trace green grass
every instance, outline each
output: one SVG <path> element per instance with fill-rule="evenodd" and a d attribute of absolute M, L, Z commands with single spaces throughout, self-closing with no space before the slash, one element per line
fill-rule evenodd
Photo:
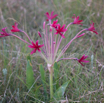
<path fill-rule="evenodd" d="M 89 26 L 89 25 L 93 20 L 98 33 L 98 35 L 89 32 L 84 36 L 73 42 L 69 48 L 64 56 L 66 57 L 76 55 L 74 56 L 79 57 L 84 53 L 88 55 L 90 63 L 86 64 L 84 68 L 79 64 L 77 62 L 68 60 L 59 62 L 58 65 L 60 65 L 59 72 L 57 78 L 58 85 L 60 86 L 67 81 L 70 80 L 70 82 L 67 88 L 64 97 L 60 100 L 68 100 L 68 103 L 103 103 L 104 101 L 104 34 L 104 28 L 103 30 L 104 24 L 104 4 L 103 0 L 92 0 L 92 1 L 89 7 L 87 0 L 73 0 L 69 3 L 68 0 L 0 0 L 0 30 L 4 27 L 8 27 L 8 33 L 15 21 L 19 22 L 19 27 L 26 31 L 33 40 L 38 40 L 37 31 L 39 30 L 41 31 L 43 21 L 46 19 L 44 14 L 48 11 L 49 12 L 54 11 L 59 14 L 58 18 L 60 23 L 63 24 L 63 23 L 67 24 L 73 20 L 71 17 L 75 14 L 80 16 L 83 20 L 83 27 L 74 25 L 70 27 L 68 31 L 66 36 L 67 40 L 63 41 L 62 45 L 67 42 L 81 29 Z M 35 94 L 28 91 L 28 88 L 23 84 L 26 83 L 26 57 L 30 51 L 27 46 L 21 41 L 13 37 L 7 37 L 3 38 L 0 38 L 0 103 L 43 103 L 41 102 L 49 103 L 49 77 L 45 62 L 39 58 L 36 54 L 32 55 L 32 63 L 36 85 L 35 84 L 36 88 L 34 90 Z M 40 76 L 39 67 L 41 63 L 44 65 L 46 76 L 46 86 L 48 96 L 42 95 L 44 94 L 44 90 Z M 6 68 L 7 70 L 7 74 L 5 78 L 2 71 L 2 70 Z M 24 39 L 26 40 L 25 36 L 21 33 L 16 33 L 16 35 L 20 35 Z M 58 102 L 62 102 L 58 100 L 54 100 L 53 103 Z M 21 80 L 17 77 L 20 76 Z M 54 90 L 56 89 L 54 86 Z M 93 54 L 93 59 L 92 57 Z"/>

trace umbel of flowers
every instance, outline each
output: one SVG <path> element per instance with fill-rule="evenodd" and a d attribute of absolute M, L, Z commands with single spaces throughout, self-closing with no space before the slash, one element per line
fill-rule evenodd
<path fill-rule="evenodd" d="M 88 28 L 86 28 L 78 32 L 75 36 L 75 37 L 70 40 L 67 44 L 63 45 L 63 49 L 62 47 L 61 52 L 59 52 L 59 49 L 61 45 L 60 45 L 63 39 L 65 39 L 66 31 L 68 30 L 69 26 L 77 24 L 78 25 L 82 25 L 83 20 L 79 20 L 79 16 L 75 16 L 75 15 L 71 18 L 73 18 L 73 22 L 69 23 L 67 26 L 64 24 L 61 26 L 58 22 L 58 20 L 51 21 L 58 16 L 58 14 L 54 14 L 53 10 L 50 15 L 47 11 L 45 15 L 47 18 L 45 22 L 44 20 L 43 27 L 43 31 L 41 34 L 38 30 L 38 34 L 41 39 L 43 43 L 44 44 L 39 44 L 39 40 L 36 41 L 36 42 L 30 39 L 30 38 L 25 31 L 22 30 L 18 28 L 18 23 L 16 23 L 13 25 L 10 33 L 7 33 L 6 30 L 7 27 L 3 28 L 1 33 L 1 35 L 0 37 L 13 36 L 14 36 L 26 43 L 27 43 L 29 48 L 32 49 L 31 53 L 30 53 L 31 55 L 37 52 L 39 52 L 42 58 L 46 61 L 49 72 L 50 78 L 50 98 L 54 97 L 53 96 L 53 75 L 54 71 L 53 69 L 53 65 L 55 62 L 59 62 L 61 60 L 68 60 L 73 59 L 77 61 L 83 66 L 85 65 L 82 63 L 87 63 L 90 61 L 84 60 L 89 56 L 82 55 L 82 57 L 80 59 L 76 58 L 62 58 L 63 55 L 69 47 L 74 40 L 85 35 L 84 31 L 90 31 L 96 33 L 94 34 L 98 34 L 96 30 L 95 31 L 94 23 L 90 24 L 90 27 Z M 20 32 L 24 33 L 29 40 L 29 42 L 24 40 L 18 36 L 14 34 L 16 32 Z"/>

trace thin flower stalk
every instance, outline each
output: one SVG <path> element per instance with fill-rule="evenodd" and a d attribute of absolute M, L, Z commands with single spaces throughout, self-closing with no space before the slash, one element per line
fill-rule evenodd
<path fill-rule="evenodd" d="M 17 36 L 17 35 L 9 33 L 6 32 L 6 29 L 7 27 L 6 27 L 2 29 L 2 32 L 0 32 L 1 33 L 1 36 L 0 37 L 13 36 L 28 44 L 31 44 L 30 43 Z M 15 26 L 12 26 L 13 28 L 12 30 L 13 32 L 20 32 L 20 30 L 17 28 L 17 24 L 15 23 Z M 16 27 L 15 27 L 16 26 Z"/>
<path fill-rule="evenodd" d="M 14 34 L 10 34 L 13 36 L 17 38 L 26 43 L 30 45 L 30 43 L 26 41 Z"/>
<path fill-rule="evenodd" d="M 63 38 L 61 36 L 61 38 L 57 46 L 56 53 L 57 51 L 58 50 L 60 45 Z M 73 24 L 73 22 L 72 22 L 68 24 L 66 28 L 67 30 L 69 26 Z M 64 36 L 66 32 L 64 32 L 63 34 Z"/>
<path fill-rule="evenodd" d="M 80 33 L 87 30 L 86 28 L 82 30 L 78 33 L 76 35 L 73 39 L 70 40 L 68 44 L 64 47 L 56 60 L 57 62 L 58 60 L 65 52 L 73 41 L 74 40 L 77 38 Z"/>
<path fill-rule="evenodd" d="M 31 40 L 27 33 L 26 32 L 21 30 L 21 32 L 22 32 L 26 35 L 30 42 L 31 42 Z"/>
<path fill-rule="evenodd" d="M 47 54 L 46 58 L 49 58 L 50 52 L 50 43 L 49 38 L 50 40 L 47 30 L 47 24 L 46 26 L 44 21 L 43 26 L 43 34 L 44 34 L 41 38 L 43 42 L 43 44 L 45 44 L 44 46 L 44 50 L 46 53 Z M 44 29 L 44 27 L 45 27 L 45 28 Z"/>
<path fill-rule="evenodd" d="M 52 62 L 54 59 L 54 55 L 55 45 L 55 41 L 54 38 L 55 40 L 55 35 L 53 35 L 52 48 Z M 52 31 L 55 33 L 55 30 Z"/>
<path fill-rule="evenodd" d="M 55 53 L 55 55 L 57 55 L 57 51 L 58 51 L 60 45 L 63 38 L 61 37 L 60 41 L 58 37 L 57 47 Z M 67 30 L 69 26 L 73 24 L 72 22 L 68 24 L 66 28 Z M 64 32 L 63 34 L 64 36 L 66 32 Z"/>
<path fill-rule="evenodd" d="M 45 45 L 46 52 L 48 55 L 49 45 L 48 41 L 49 43 L 48 39 L 47 28 L 47 24 L 44 32 L 43 31 L 44 36 L 43 40 Z"/>
<path fill-rule="evenodd" d="M 62 60 L 77 60 L 77 58 L 62 58 L 57 61 L 58 62 Z"/>
<path fill-rule="evenodd" d="M 64 48 L 62 51 L 64 53 L 68 48 L 73 41 L 74 40 L 78 37 L 78 35 L 82 33 L 84 31 L 86 31 L 86 29 L 81 30 L 79 33 L 77 33 L 75 37 L 69 41 L 69 42 Z"/>
<path fill-rule="evenodd" d="M 50 32 L 49 36 L 50 34 L 50 40 L 51 42 L 50 45 L 51 43 L 50 54 L 52 54 L 53 40 L 52 29 L 52 28 L 50 25 L 50 31 L 48 32 Z M 51 20 L 49 20 L 49 24 L 51 24 Z M 51 56 L 51 60 L 52 60 L 52 55 L 49 56 Z M 51 61 L 51 62 L 52 62 L 53 61 Z"/>
<path fill-rule="evenodd" d="M 47 50 L 48 60 L 50 57 L 50 50 L 51 52 L 50 47 L 50 35 L 48 35 L 47 28 L 47 24 L 46 26 L 46 37 L 45 42 L 47 42 Z"/>
<path fill-rule="evenodd" d="M 28 36 L 26 32 L 18 28 L 18 23 L 15 22 L 14 26 L 13 24 L 12 27 L 11 32 L 14 32 L 12 33 L 17 32 L 23 32 L 27 37 L 30 41 L 31 43 L 31 40 L 29 36 Z"/>

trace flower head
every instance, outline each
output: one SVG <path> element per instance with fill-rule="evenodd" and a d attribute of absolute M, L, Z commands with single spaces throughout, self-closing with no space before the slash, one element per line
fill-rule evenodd
<path fill-rule="evenodd" d="M 72 17 L 74 20 L 73 24 L 77 24 L 84 25 L 80 23 L 84 20 L 79 20 L 79 16 L 76 17 L 74 13 L 74 16 Z"/>
<path fill-rule="evenodd" d="M 57 20 L 53 21 L 53 24 L 49 25 L 52 26 L 54 28 L 58 28 L 56 27 L 60 24 L 55 24 L 59 21 Z"/>
<path fill-rule="evenodd" d="M 90 61 L 84 60 L 89 56 L 85 56 L 85 54 L 79 59 L 76 60 L 83 66 L 85 66 L 81 63 L 88 63 Z"/>
<path fill-rule="evenodd" d="M 8 33 L 4 30 L 8 27 L 4 27 L 6 28 L 2 28 L 2 32 L 0 32 L 1 34 L 0 38 L 1 37 L 10 36 L 12 35 Z"/>
<path fill-rule="evenodd" d="M 32 54 L 36 52 L 38 49 L 38 52 L 41 52 L 40 48 L 44 46 L 44 44 L 40 45 L 39 43 L 38 45 L 38 39 L 35 44 L 33 41 L 31 43 L 33 44 L 28 46 L 29 48 L 33 48 L 35 50 L 31 51 L 30 55 L 31 54 Z"/>
<path fill-rule="evenodd" d="M 98 34 L 97 31 L 95 31 L 94 23 L 92 22 L 93 23 L 89 25 L 91 26 L 87 29 L 90 31 L 94 32 L 94 33 Z"/>
<path fill-rule="evenodd" d="M 46 20 L 48 21 L 53 19 L 57 16 L 59 15 L 57 14 L 53 15 L 54 11 L 52 11 L 50 16 L 48 12 L 46 12 L 45 16 L 46 14 L 47 19 Z"/>
<path fill-rule="evenodd" d="M 62 33 L 62 32 L 66 32 L 68 30 L 66 29 L 65 28 L 65 23 L 61 28 L 60 24 L 59 24 L 56 29 L 56 33 L 54 34 L 60 34 L 64 39 L 65 37 Z"/>
<path fill-rule="evenodd" d="M 16 23 L 11 27 L 14 29 L 11 29 L 11 32 L 20 32 L 22 30 L 18 29 L 17 25 L 18 27 L 18 23 L 14 22 Z"/>

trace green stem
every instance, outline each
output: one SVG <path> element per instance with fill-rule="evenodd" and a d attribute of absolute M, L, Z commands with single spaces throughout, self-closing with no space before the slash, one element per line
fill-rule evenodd
<path fill-rule="evenodd" d="M 52 99 L 53 98 L 53 71 L 52 70 L 50 71 L 50 99 Z M 52 68 L 51 68 L 52 69 Z"/>

